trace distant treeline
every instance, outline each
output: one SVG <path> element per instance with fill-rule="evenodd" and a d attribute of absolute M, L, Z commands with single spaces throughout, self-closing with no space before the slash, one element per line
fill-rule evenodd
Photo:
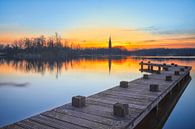
<path fill-rule="evenodd" d="M 80 48 L 80 46 L 78 45 L 74 45 L 73 47 L 73 44 L 61 43 L 63 42 L 56 32 L 55 36 L 50 37 L 46 39 L 44 36 L 42 36 L 35 38 L 27 38 L 16 41 L 13 44 L 9 45 L 10 44 L 5 45 L 1 44 L 0 47 L 0 52 L 1 56 L 12 58 L 18 58 L 23 59 L 21 58 L 27 59 L 31 59 L 36 58 L 34 59 L 41 58 L 47 59 L 56 58 L 72 58 L 80 56 L 88 56 L 95 55 L 93 56 L 102 55 L 129 55 L 129 53 L 127 50 L 123 50 L 119 48 L 114 48 L 110 49 L 104 48 Z"/>
<path fill-rule="evenodd" d="M 79 44 L 78 46 L 69 45 L 66 43 L 62 43 L 61 37 L 56 33 L 55 36 L 50 37 L 48 38 L 44 38 L 46 37 L 42 36 L 35 38 L 28 38 L 16 41 L 13 44 L 9 45 L 5 45 L 1 44 L 0 47 L 0 55 L 6 57 L 10 58 L 27 59 L 39 59 L 37 58 L 45 59 L 49 59 L 56 58 L 60 59 L 71 58 L 77 58 L 81 56 L 114 56 L 118 55 L 123 56 L 123 55 L 140 56 L 195 56 L 195 48 L 172 49 L 156 48 L 158 49 L 145 49 L 139 50 L 129 51 L 125 49 L 115 48 L 110 49 L 106 48 L 80 48 Z"/>
<path fill-rule="evenodd" d="M 136 50 L 131 52 L 131 55 L 136 56 L 195 56 L 195 48 L 184 48 L 174 49 L 170 48 L 172 49 L 164 48 L 157 48 L 155 49 L 148 49 Z"/>

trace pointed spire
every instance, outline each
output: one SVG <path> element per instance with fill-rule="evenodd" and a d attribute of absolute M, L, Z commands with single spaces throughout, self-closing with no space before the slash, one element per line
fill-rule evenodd
<path fill-rule="evenodd" d="M 109 46 L 108 46 L 110 50 L 112 48 L 112 44 L 111 35 L 109 37 Z"/>

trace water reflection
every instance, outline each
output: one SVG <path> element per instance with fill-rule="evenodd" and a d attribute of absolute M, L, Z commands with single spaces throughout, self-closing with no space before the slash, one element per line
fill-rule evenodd
<path fill-rule="evenodd" d="M 126 80 L 130 81 L 142 76 L 142 73 L 138 71 L 140 68 L 139 63 L 142 59 L 136 59 L 129 57 L 113 57 L 102 57 L 101 58 L 91 57 L 75 59 L 61 60 L 26 60 L 0 59 L 0 108 L 1 106 L 0 115 L 0 127 L 17 121 L 47 110 L 64 104 L 65 103 L 70 102 L 72 96 L 79 95 L 89 96 L 90 95 L 112 87 L 118 84 L 122 80 Z M 195 60 L 184 60 L 174 59 L 168 60 L 169 59 L 160 60 L 152 59 L 147 59 L 143 61 L 151 60 L 151 62 L 162 63 L 172 63 L 172 62 L 183 65 L 188 65 L 193 67 L 191 72 L 192 80 L 187 88 L 184 92 L 184 96 L 182 96 L 174 109 L 164 127 L 169 128 L 177 128 L 181 126 L 180 123 L 185 125 L 184 123 L 190 127 L 195 126 L 193 122 L 189 122 L 189 118 L 194 121 L 195 117 L 193 114 L 195 114 L 195 105 L 194 101 L 195 97 L 194 91 L 195 91 L 194 83 L 195 77 Z M 182 114 L 182 122 L 180 122 L 179 114 Z"/>
<path fill-rule="evenodd" d="M 46 74 L 48 72 L 52 73 L 54 72 L 57 79 L 59 77 L 60 73 L 66 71 L 70 69 L 79 69 L 77 68 L 86 69 L 93 69 L 95 70 L 96 68 L 100 70 L 102 67 L 98 67 L 104 65 L 105 65 L 107 61 L 108 66 L 106 69 L 105 66 L 103 66 L 103 69 L 103 70 L 108 69 L 108 73 L 110 74 L 112 70 L 112 63 L 119 63 L 121 64 L 126 62 L 128 58 L 126 57 L 114 57 L 108 56 L 110 57 L 100 58 L 80 58 L 76 59 L 58 60 L 25 60 L 7 59 L 0 59 L 0 68 L 1 66 L 4 70 L 5 71 L 9 69 L 10 69 L 10 67 L 14 68 L 15 71 L 18 71 L 28 73 L 38 73 L 42 75 Z M 135 62 L 137 60 L 132 60 L 132 62 Z M 85 66 L 82 65 L 84 64 Z"/>

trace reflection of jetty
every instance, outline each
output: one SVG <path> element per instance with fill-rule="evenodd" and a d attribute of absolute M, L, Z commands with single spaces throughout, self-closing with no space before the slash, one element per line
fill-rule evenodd
<path fill-rule="evenodd" d="M 121 81 L 120 85 L 96 94 L 88 97 L 80 96 L 76 96 L 72 98 L 72 103 L 66 104 L 62 106 L 40 114 L 21 121 L 9 126 L 4 128 L 16 128 L 20 129 L 27 128 L 39 128 L 44 129 L 57 128 L 61 129 L 66 128 L 74 128 L 78 129 L 89 128 L 99 128 L 103 129 L 114 128 L 134 128 L 141 123 L 147 118 L 151 111 L 155 110 L 158 112 L 160 106 L 163 101 L 178 92 L 180 92 L 181 87 L 185 86 L 189 82 L 190 78 L 190 73 L 191 67 L 187 66 L 181 66 L 174 64 L 169 65 L 165 64 L 156 64 L 149 62 L 147 63 L 141 62 L 141 71 L 150 72 L 153 74 L 144 74 L 143 78 L 136 79 L 130 82 L 125 81 Z M 148 68 L 144 68 L 145 65 Z"/>

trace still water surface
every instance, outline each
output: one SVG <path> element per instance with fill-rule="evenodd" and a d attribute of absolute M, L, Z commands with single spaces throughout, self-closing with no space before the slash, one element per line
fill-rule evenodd
<path fill-rule="evenodd" d="M 87 59 L 73 60 L 61 62 L 57 62 L 19 61 L 9 61 L 1 60 L 0 63 L 0 127 L 23 119 L 28 117 L 53 108 L 64 104 L 65 103 L 70 102 L 72 96 L 78 95 L 82 95 L 87 96 L 101 91 L 112 87 L 116 85 L 122 80 L 126 80 L 130 81 L 142 76 L 142 74 L 139 70 L 139 63 L 141 60 L 129 58 L 117 59 Z M 165 129 L 193 129 L 195 125 L 195 60 L 175 60 L 152 60 L 152 62 L 163 63 L 165 62 L 168 63 L 174 62 L 183 65 L 188 65 L 193 66 L 191 73 L 192 79 L 190 83 L 183 94 L 163 127 Z"/>

